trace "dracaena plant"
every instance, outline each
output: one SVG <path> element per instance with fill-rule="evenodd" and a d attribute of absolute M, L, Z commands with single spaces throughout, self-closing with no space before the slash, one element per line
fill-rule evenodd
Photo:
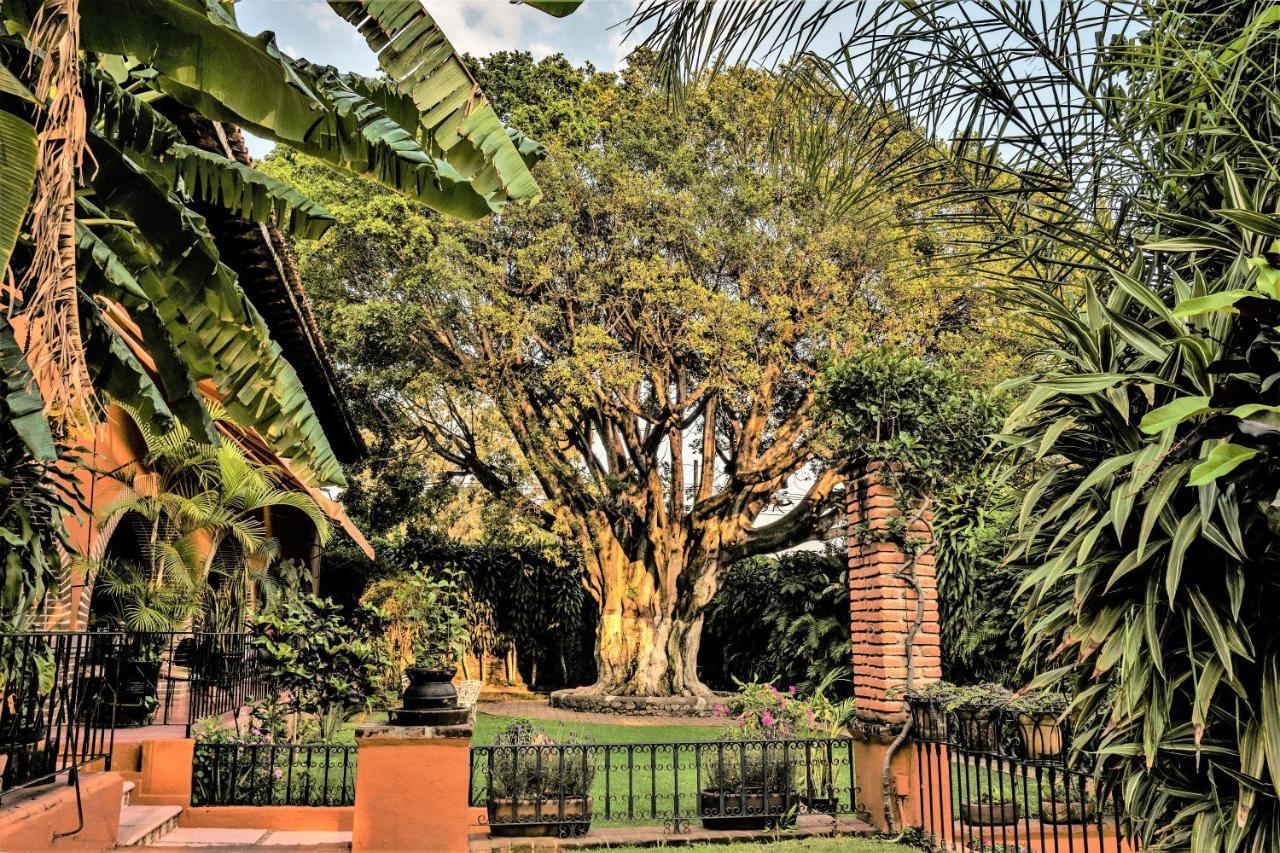
<path fill-rule="evenodd" d="M 835 53 L 811 58 L 853 100 L 879 102 L 941 148 L 953 167 L 954 187 L 939 187 L 956 226 L 985 223 L 991 231 L 948 248 L 973 268 L 975 280 L 1002 289 L 1040 347 L 1018 392 L 1025 398 L 1007 425 L 1008 461 L 1034 475 L 1020 510 L 1018 541 L 1010 557 L 1029 569 L 1022 589 L 1031 652 L 1049 656 L 1041 681 L 1073 686 L 1074 748 L 1093 752 L 1099 776 L 1120 781 L 1127 830 L 1148 849 L 1269 850 L 1280 848 L 1280 653 L 1272 612 L 1277 578 L 1280 276 L 1277 201 L 1280 76 L 1280 6 L 1255 0 L 1131 2 L 1002 3 L 991 0 L 818 4 L 811 15 L 793 15 L 787 4 L 701 4 L 647 0 L 632 22 L 649 26 L 671 80 L 687 77 L 730 56 L 785 55 L 842 15 Z"/>

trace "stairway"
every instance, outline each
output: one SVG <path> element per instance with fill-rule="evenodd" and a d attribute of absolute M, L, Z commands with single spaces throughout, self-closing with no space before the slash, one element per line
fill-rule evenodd
<path fill-rule="evenodd" d="M 129 804 L 121 810 L 117 847 L 139 847 L 152 845 L 165 835 L 177 828 L 179 816 L 183 810 L 182 806 L 174 805 L 162 805 L 150 806 Z"/>

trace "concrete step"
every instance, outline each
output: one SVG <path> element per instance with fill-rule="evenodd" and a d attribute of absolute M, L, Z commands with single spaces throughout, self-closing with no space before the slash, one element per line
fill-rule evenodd
<path fill-rule="evenodd" d="M 142 849 L 148 851 L 188 851 L 198 848 L 222 852 L 231 851 L 269 850 L 279 853 L 298 851 L 337 853 L 351 850 L 351 832 L 307 831 L 292 831 L 240 828 L 182 827 L 173 830 Z"/>
<path fill-rule="evenodd" d="M 131 800 L 131 795 L 136 786 L 136 783 L 127 779 L 123 784 L 123 788 L 121 800 L 121 807 L 122 811 L 130 806 Z"/>
<path fill-rule="evenodd" d="M 121 811 L 119 832 L 117 846 L 122 847 L 147 846 L 154 843 L 170 831 L 177 828 L 178 818 L 184 808 L 177 805 L 155 806 L 131 805 Z"/>

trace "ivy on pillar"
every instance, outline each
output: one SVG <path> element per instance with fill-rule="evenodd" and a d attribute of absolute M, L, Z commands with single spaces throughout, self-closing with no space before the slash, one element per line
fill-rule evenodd
<path fill-rule="evenodd" d="M 862 807 L 870 812 L 872 822 L 884 830 L 899 828 L 901 821 L 915 822 L 919 815 L 914 754 L 901 734 L 909 714 L 902 692 L 906 686 L 919 687 L 941 679 L 941 655 L 938 604 L 929 499 L 903 497 L 893 483 L 893 470 L 872 462 L 849 489 L 849 577 L 852 654 L 852 677 L 860 739 L 854 760 Z"/>

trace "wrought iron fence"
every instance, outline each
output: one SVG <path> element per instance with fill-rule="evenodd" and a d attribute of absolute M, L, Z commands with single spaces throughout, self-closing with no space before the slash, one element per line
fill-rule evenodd
<path fill-rule="evenodd" d="M 485 819 L 494 835 L 583 835 L 594 825 L 661 824 L 675 831 L 698 821 L 708 828 L 739 829 L 792 826 L 800 817 L 821 816 L 829 819 L 857 813 L 857 790 L 853 781 L 853 744 L 850 738 L 755 741 L 700 741 L 667 743 L 579 743 L 475 746 L 471 747 L 470 805 L 487 809 Z"/>
<path fill-rule="evenodd" d="M 109 757 L 113 739 L 109 717 L 103 718 L 104 694 L 94 688 L 94 679 L 102 676 L 106 664 L 93 653 L 93 635 L 44 632 L 40 633 L 0 634 L 0 766 L 0 792 L 49 781 L 57 775 Z"/>
<path fill-rule="evenodd" d="M 300 745 L 269 743 L 197 743 L 194 750 L 192 804 L 198 806 L 266 806 L 277 805 L 300 806 L 354 806 L 356 763 L 356 746 L 335 744 L 314 744 Z"/>
<path fill-rule="evenodd" d="M 911 703 L 921 811 L 915 820 L 934 845 L 949 850 L 996 849 L 1042 853 L 1115 853 L 1133 848 L 1125 839 L 1123 813 L 1118 786 L 1096 779 L 1090 768 L 1069 758 L 1069 731 L 1050 714 L 1030 715 L 999 711 L 947 711 L 928 703 Z"/>
<path fill-rule="evenodd" d="M 183 725 L 188 736 L 195 720 L 236 711 L 253 700 L 269 696 L 274 688 L 249 635 L 195 632 L 137 633 L 109 632 L 30 632 L 0 635 L 0 787 L 0 791 L 50 780 L 66 771 L 101 759 L 109 769 L 115 728 L 155 723 Z"/>

